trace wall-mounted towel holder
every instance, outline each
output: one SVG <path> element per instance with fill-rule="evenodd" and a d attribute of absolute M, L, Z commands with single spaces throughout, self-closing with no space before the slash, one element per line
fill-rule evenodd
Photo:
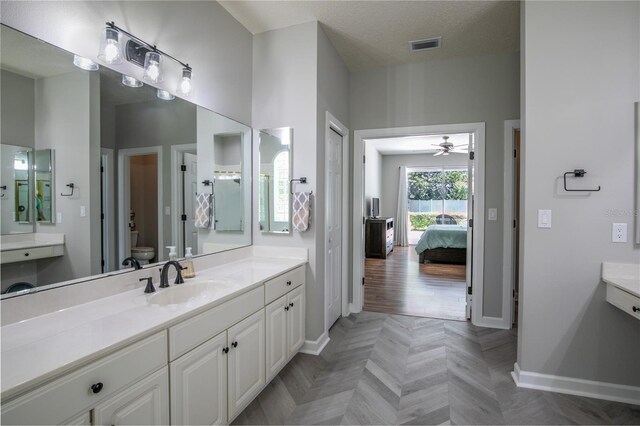
<path fill-rule="evenodd" d="M 75 187 L 74 183 L 73 183 L 66 184 L 66 187 L 69 187 L 71 190 L 72 191 L 68 194 L 61 193 L 60 195 L 64 197 L 68 197 L 73 196 Z"/>
<path fill-rule="evenodd" d="M 564 190 L 568 192 L 597 192 L 601 190 L 601 188 L 599 185 L 597 188 L 589 189 L 569 189 L 567 186 L 567 176 L 572 175 L 577 178 L 584 177 L 587 172 L 583 169 L 575 169 L 574 171 L 566 172 L 564 174 Z"/>
<path fill-rule="evenodd" d="M 293 182 L 298 182 L 302 184 L 307 184 L 307 178 L 305 177 L 301 177 L 297 179 L 291 179 L 290 182 L 290 194 L 293 195 Z M 311 191 L 310 194 L 313 194 L 313 191 Z"/>
<path fill-rule="evenodd" d="M 213 195 L 213 183 L 212 181 L 207 179 L 207 180 L 202 181 L 202 185 L 204 185 L 206 187 L 211 187 L 211 192 Z"/>
<path fill-rule="evenodd" d="M 5 191 L 7 190 L 7 186 L 6 185 L 2 185 L 1 187 L 0 185 L 0 190 Z M 4 198 L 5 196 L 4 192 L 0 194 L 0 198 Z"/>

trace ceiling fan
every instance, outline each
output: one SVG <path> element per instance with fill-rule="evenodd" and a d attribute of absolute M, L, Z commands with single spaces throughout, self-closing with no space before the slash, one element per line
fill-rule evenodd
<path fill-rule="evenodd" d="M 468 144 L 455 145 L 448 141 L 449 136 L 443 136 L 443 141 L 439 144 L 432 144 L 440 149 L 433 155 L 435 156 L 444 155 L 448 155 L 451 153 L 467 153 Z"/>

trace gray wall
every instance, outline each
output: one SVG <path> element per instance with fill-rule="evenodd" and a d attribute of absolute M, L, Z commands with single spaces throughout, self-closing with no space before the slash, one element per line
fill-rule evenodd
<path fill-rule="evenodd" d="M 472 122 L 486 122 L 486 185 L 485 202 L 486 208 L 494 207 L 499 208 L 498 221 L 485 221 L 484 297 L 485 301 L 484 316 L 501 317 L 502 289 L 502 220 L 501 207 L 503 203 L 503 136 L 504 120 L 519 118 L 519 55 L 515 53 L 422 62 L 351 74 L 351 130 Z"/>
<path fill-rule="evenodd" d="M 194 70 L 194 92 L 190 100 L 209 109 L 244 123 L 251 123 L 252 69 L 252 35 L 216 2 L 212 1 L 55 1 L 47 2 L 14 1 L 0 3 L 0 14 L 4 23 L 74 53 L 95 59 L 104 23 L 113 20 L 118 25 L 167 52 L 190 64 Z M 180 66 L 166 60 L 167 69 L 161 87 L 174 92 L 180 76 Z M 126 63 L 116 69 L 138 78 L 142 78 L 142 68 Z"/>
<path fill-rule="evenodd" d="M 369 143 L 365 140 L 365 147 L 364 154 L 366 159 L 364 166 L 365 181 L 364 198 L 364 212 L 365 216 L 369 216 L 371 212 L 371 198 L 380 198 L 381 203 L 385 203 L 382 199 L 382 182 L 386 177 L 383 178 L 382 163 L 382 155 Z M 381 204 L 381 210 L 383 208 Z"/>
<path fill-rule="evenodd" d="M 99 228 L 91 225 L 93 215 L 99 214 L 99 197 L 96 202 L 92 189 L 99 175 L 99 156 L 91 155 L 100 145 L 92 126 L 99 130 L 99 122 L 95 122 L 95 104 L 99 104 L 100 95 L 98 74 L 80 71 L 36 80 L 35 137 L 37 149 L 54 149 L 54 211 L 62 213 L 62 223 L 36 225 L 36 232 L 65 234 L 65 253 L 63 257 L 38 260 L 38 285 L 44 285 L 99 273 L 100 252 L 99 247 L 100 237 Z M 63 197 L 59 194 L 68 192 L 67 183 L 74 183 L 76 187 L 73 197 Z M 86 206 L 86 217 L 80 217 L 80 206 Z"/>
<path fill-rule="evenodd" d="M 5 70 L 1 70 L 0 78 L 1 90 L 0 120 L 2 124 L 0 143 L 20 146 L 24 146 L 33 148 L 35 145 L 35 122 L 34 124 L 35 104 L 34 80 Z"/>
<path fill-rule="evenodd" d="M 382 156 L 382 165 L 381 174 L 382 178 L 381 195 L 381 215 L 387 217 L 396 217 L 398 201 L 398 192 L 399 170 L 399 166 L 416 167 L 421 166 L 425 167 L 452 166 L 461 166 L 466 167 L 468 162 L 468 156 L 465 154 L 458 154 L 454 153 L 447 156 L 439 156 L 435 157 L 431 154 L 388 155 Z"/>
<path fill-rule="evenodd" d="M 524 133 L 524 175 L 522 284 L 518 360 L 519 366 L 525 371 L 636 386 L 640 386 L 640 329 L 638 321 L 605 301 L 605 287 L 600 281 L 601 261 L 640 263 L 640 248 L 631 243 L 611 243 L 612 222 L 627 222 L 632 230 L 634 190 L 633 140 L 634 134 L 633 103 L 640 98 L 640 2 L 526 2 L 523 11 L 523 64 L 526 77 L 523 81 Z M 602 192 L 569 194 L 562 190 L 562 173 L 576 168 L 584 168 L 590 173 L 577 184 L 586 187 L 601 185 Z M 553 209 L 552 229 L 537 229 L 537 209 Z M 625 217 L 611 217 L 606 213 L 610 208 L 629 213 Z"/>

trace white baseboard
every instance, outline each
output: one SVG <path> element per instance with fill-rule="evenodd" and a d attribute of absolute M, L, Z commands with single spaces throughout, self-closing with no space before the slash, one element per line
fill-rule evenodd
<path fill-rule="evenodd" d="M 504 329 L 511 329 L 510 324 L 505 324 L 505 319 L 501 317 L 494 317 L 480 316 L 473 324 L 477 326 L 489 328 Z"/>
<path fill-rule="evenodd" d="M 357 309 L 356 307 L 353 303 L 349 303 L 348 305 L 349 313 L 352 314 L 358 313 L 361 312 L 361 309 Z"/>
<path fill-rule="evenodd" d="M 317 340 L 313 341 L 309 340 L 305 340 L 305 342 L 299 352 L 307 354 L 315 355 L 319 355 L 328 343 L 330 339 L 329 340 L 328 332 L 325 331 Z"/>
<path fill-rule="evenodd" d="M 551 375 L 525 371 L 522 371 L 517 363 L 514 363 L 514 370 L 511 374 L 515 382 L 518 387 L 548 391 L 594 398 L 631 404 L 640 405 L 640 387 L 587 380 L 568 377 Z"/>

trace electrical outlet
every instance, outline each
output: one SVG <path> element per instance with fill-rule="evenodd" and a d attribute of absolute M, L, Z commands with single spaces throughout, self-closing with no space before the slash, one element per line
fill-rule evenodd
<path fill-rule="evenodd" d="M 627 243 L 627 223 L 613 223 L 612 228 L 612 242 L 619 243 Z"/>

